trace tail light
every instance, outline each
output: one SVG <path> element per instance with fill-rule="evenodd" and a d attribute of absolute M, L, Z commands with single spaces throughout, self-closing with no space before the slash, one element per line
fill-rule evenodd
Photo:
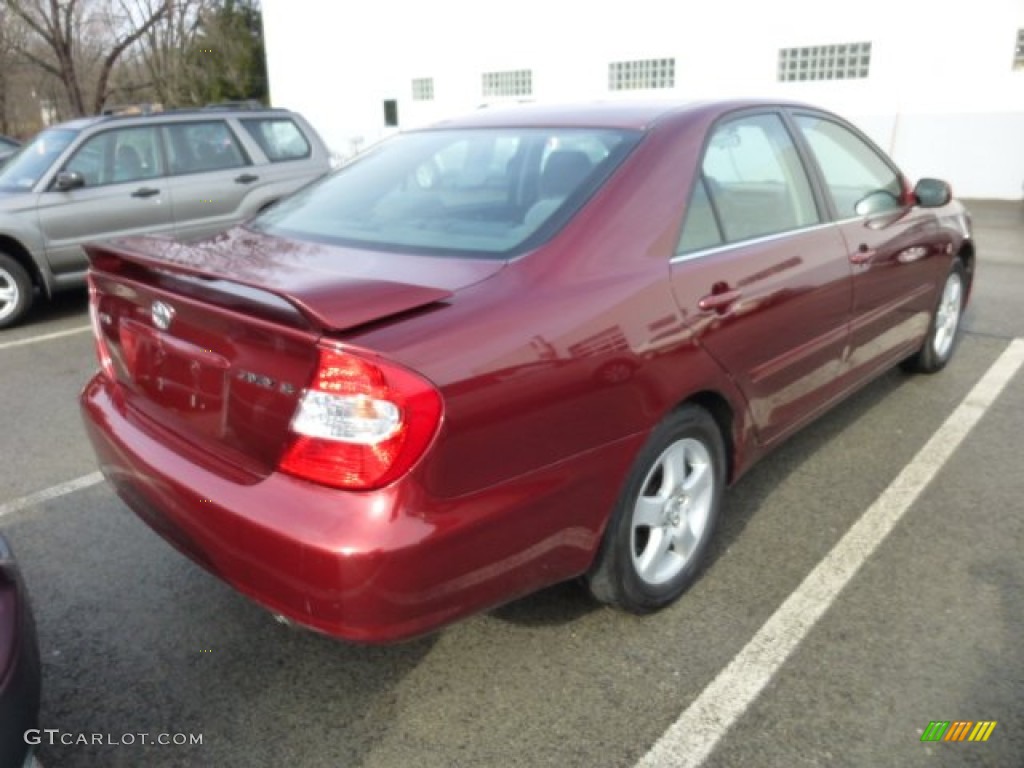
<path fill-rule="evenodd" d="M 99 306 L 100 296 L 90 274 L 88 278 L 89 302 L 89 312 L 95 343 L 97 356 L 102 370 L 107 377 L 113 380 L 115 376 L 111 355 L 105 337 L 105 332 L 103 327 L 102 316 Z"/>
<path fill-rule="evenodd" d="M 437 431 L 442 415 L 441 396 L 429 382 L 397 365 L 363 356 L 348 350 L 320 347 L 317 370 L 310 385 L 304 392 L 291 422 L 292 440 L 279 464 L 281 471 L 318 483 L 343 489 L 366 490 L 383 486 L 406 473 L 423 455 Z"/>

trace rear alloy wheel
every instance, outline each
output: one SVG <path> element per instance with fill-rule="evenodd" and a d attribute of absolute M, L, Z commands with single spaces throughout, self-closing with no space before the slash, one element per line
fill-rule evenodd
<path fill-rule="evenodd" d="M 932 373 L 941 370 L 951 358 L 958 339 L 965 295 L 965 273 L 962 261 L 956 259 L 947 277 L 934 312 L 927 336 L 920 350 L 906 361 L 906 367 L 913 371 Z"/>
<path fill-rule="evenodd" d="M 19 263 L 4 253 L 0 253 L 0 328 L 8 327 L 17 323 L 29 308 L 33 299 L 33 289 L 31 281 L 27 273 Z"/>
<path fill-rule="evenodd" d="M 717 523 L 725 477 L 725 455 L 722 437 L 712 416 L 699 407 L 687 405 L 674 413 L 655 430 L 633 467 L 624 492 L 609 523 L 598 559 L 587 580 L 595 598 L 635 613 L 645 613 L 659 609 L 676 600 L 695 579 Z"/>

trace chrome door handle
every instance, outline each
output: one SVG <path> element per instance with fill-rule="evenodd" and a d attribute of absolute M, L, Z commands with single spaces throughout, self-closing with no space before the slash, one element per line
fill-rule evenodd
<path fill-rule="evenodd" d="M 698 302 L 699 309 L 703 311 L 711 311 L 719 313 L 723 313 L 733 304 L 740 299 L 742 294 L 739 290 L 725 290 L 723 291 L 715 292 L 702 297 Z"/>
<path fill-rule="evenodd" d="M 874 257 L 876 253 L 875 249 L 871 248 L 866 244 L 862 243 L 858 248 L 849 258 L 851 263 L 858 265 L 867 263 Z"/>

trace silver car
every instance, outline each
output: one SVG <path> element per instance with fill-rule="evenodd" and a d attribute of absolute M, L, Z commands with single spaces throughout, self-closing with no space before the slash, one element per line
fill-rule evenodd
<path fill-rule="evenodd" d="M 99 116 L 67 122 L 41 132 L 0 170 L 0 328 L 11 326 L 23 317 L 37 293 L 48 297 L 58 290 L 84 285 L 87 262 L 81 246 L 87 241 L 143 233 L 164 234 L 182 239 L 196 239 L 212 235 L 255 214 L 330 169 L 331 157 L 319 136 L 300 115 L 286 110 L 217 108 L 128 116 Z"/>

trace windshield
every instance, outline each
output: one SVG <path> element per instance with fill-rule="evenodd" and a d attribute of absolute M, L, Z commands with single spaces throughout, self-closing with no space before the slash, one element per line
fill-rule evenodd
<path fill-rule="evenodd" d="M 26 191 L 31 189 L 47 171 L 53 163 L 75 138 L 78 132 L 64 129 L 44 131 L 38 135 L 29 143 L 23 146 L 20 152 L 8 161 L 0 170 L 0 189 L 9 190 Z"/>
<path fill-rule="evenodd" d="M 289 238 L 416 253 L 505 257 L 548 236 L 584 203 L 640 138 L 637 132 L 595 129 L 478 129 L 429 131 L 400 135 L 383 143 L 358 160 L 273 207 L 250 224 L 254 229 Z"/>

